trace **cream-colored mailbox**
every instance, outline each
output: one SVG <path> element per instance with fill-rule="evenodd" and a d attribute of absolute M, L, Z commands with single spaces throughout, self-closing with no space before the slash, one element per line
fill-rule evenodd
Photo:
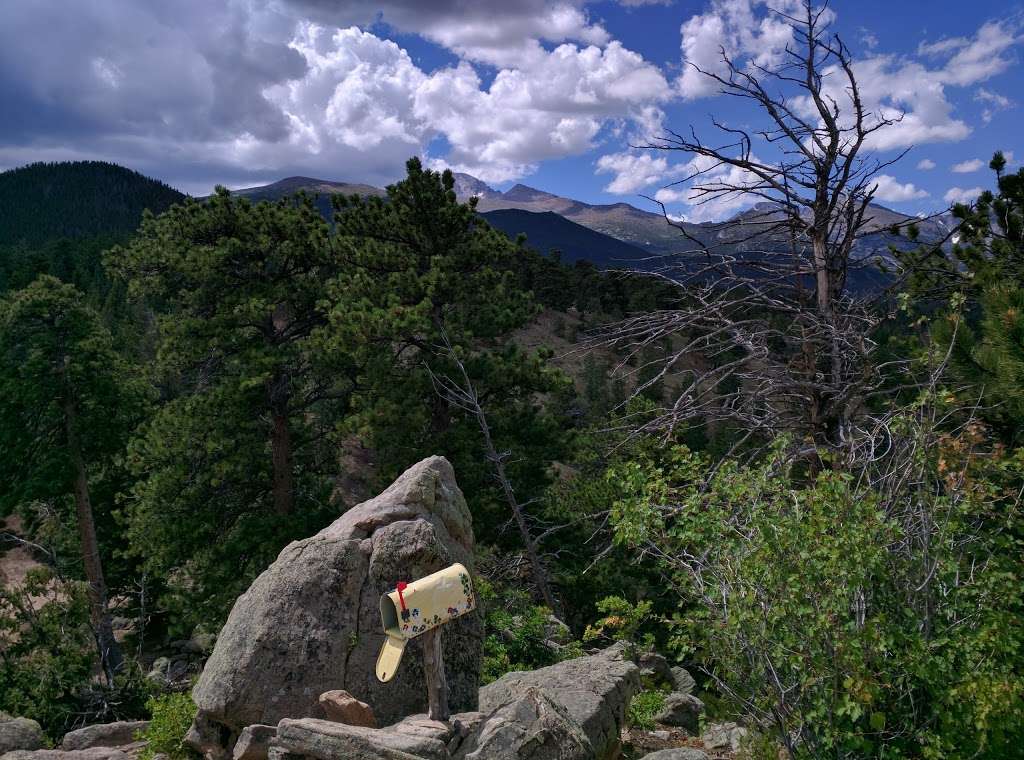
<path fill-rule="evenodd" d="M 411 583 L 398 583 L 395 590 L 381 595 L 380 603 L 382 623 L 386 636 L 376 663 L 376 674 L 381 683 L 391 680 L 397 671 L 406 646 L 410 639 L 424 635 L 424 660 L 431 717 L 440 720 L 447 720 L 447 702 L 440 642 L 440 626 L 475 609 L 476 601 L 469 573 L 463 565 L 455 564 Z"/>

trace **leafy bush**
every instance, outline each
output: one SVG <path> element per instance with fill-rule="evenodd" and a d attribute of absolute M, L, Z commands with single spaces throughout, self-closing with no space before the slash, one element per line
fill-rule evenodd
<path fill-rule="evenodd" d="M 89 624 L 85 584 L 57 580 L 48 569 L 37 568 L 30 571 L 23 586 L 0 586 L 0 711 L 36 719 L 50 738 L 55 739 L 71 727 L 73 718 L 79 707 L 79 692 L 89 681 L 96 651 Z"/>
<path fill-rule="evenodd" d="M 1004 757 L 1024 740 L 1024 678 L 1022 664 L 1020 530 L 1015 518 L 1024 457 L 979 456 L 983 435 L 967 426 L 958 436 L 937 437 L 935 445 L 909 446 L 913 460 L 894 463 L 896 476 L 869 488 L 849 473 L 828 470 L 809 480 L 798 477 L 782 458 L 781 449 L 753 467 L 726 462 L 708 479 L 705 461 L 681 448 L 662 460 L 632 461 L 611 474 L 624 490 L 612 511 L 622 541 L 656 548 L 681 595 L 675 642 L 680 650 L 694 652 L 735 712 L 753 717 L 796 757 Z M 894 419 L 892 432 L 910 441 L 919 431 L 916 421 Z"/>
<path fill-rule="evenodd" d="M 563 632 L 559 638 L 564 639 L 561 643 L 554 642 L 556 625 L 551 618 L 552 613 L 547 607 L 533 604 L 528 594 L 518 589 L 499 589 L 482 577 L 476 580 L 477 592 L 485 611 L 485 635 L 483 651 L 482 683 L 490 683 L 510 671 L 531 670 L 582 655 L 581 645 Z"/>
<path fill-rule="evenodd" d="M 627 718 L 628 724 L 635 728 L 649 730 L 654 728 L 654 717 L 664 708 L 665 698 L 665 693 L 659 690 L 644 690 L 635 695 L 629 703 Z"/>
<path fill-rule="evenodd" d="M 183 693 L 171 693 L 151 698 L 146 704 L 151 713 L 150 725 L 146 731 L 141 733 L 138 738 L 146 740 L 148 744 L 140 756 L 140 760 L 151 760 L 158 754 L 164 754 L 171 760 L 193 760 L 198 756 L 184 744 L 184 739 L 196 714 L 197 709 L 188 692 Z"/>
<path fill-rule="evenodd" d="M 621 597 L 610 596 L 598 602 L 597 609 L 606 616 L 587 627 L 584 633 L 584 641 L 592 641 L 605 637 L 615 641 L 628 641 L 631 656 L 635 656 L 639 649 L 649 650 L 653 648 L 655 638 L 651 632 L 640 632 L 651 621 L 652 602 L 644 600 L 634 604 Z"/>

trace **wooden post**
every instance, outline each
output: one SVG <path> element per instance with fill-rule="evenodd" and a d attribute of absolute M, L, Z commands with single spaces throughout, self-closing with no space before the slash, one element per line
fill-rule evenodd
<path fill-rule="evenodd" d="M 447 722 L 450 717 L 448 702 L 448 694 L 443 659 L 441 626 L 432 629 L 422 634 L 424 670 L 428 696 L 428 717 L 432 720 Z"/>

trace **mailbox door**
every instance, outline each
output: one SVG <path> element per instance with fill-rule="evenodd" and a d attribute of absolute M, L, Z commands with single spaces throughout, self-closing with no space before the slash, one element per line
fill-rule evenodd
<path fill-rule="evenodd" d="M 376 663 L 375 673 L 379 681 L 388 682 L 393 678 L 399 667 L 407 641 L 408 640 L 387 635 L 383 644 Z"/>

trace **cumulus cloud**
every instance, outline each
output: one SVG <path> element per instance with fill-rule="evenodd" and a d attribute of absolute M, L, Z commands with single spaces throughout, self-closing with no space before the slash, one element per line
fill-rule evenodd
<path fill-rule="evenodd" d="M 986 164 L 980 159 L 975 158 L 963 161 L 955 164 L 951 167 L 951 171 L 955 173 L 971 173 L 979 170 Z"/>
<path fill-rule="evenodd" d="M 947 191 L 943 197 L 946 202 L 951 204 L 956 203 L 962 203 L 967 204 L 972 202 L 983 192 L 983 188 L 977 187 L 966 189 L 954 186 Z"/>
<path fill-rule="evenodd" d="M 417 114 L 445 136 L 452 149 L 443 159 L 457 169 L 494 182 L 520 177 L 533 170 L 539 160 L 581 153 L 591 147 L 603 123 L 628 116 L 645 103 L 666 98 L 670 88 L 658 70 L 614 40 L 602 49 L 592 45 L 582 49 L 572 44 L 561 44 L 530 68 L 500 70 L 489 88 L 484 89 L 475 70 L 466 63 L 434 73 L 416 94 Z M 647 118 L 640 107 L 639 118 Z"/>
<path fill-rule="evenodd" d="M 918 162 L 916 166 L 918 170 L 926 171 L 934 169 L 936 167 L 936 163 L 932 159 L 925 158 Z"/>
<path fill-rule="evenodd" d="M 882 174 L 874 177 L 875 191 L 874 199 L 882 201 L 891 202 L 900 202 L 920 199 L 928 196 L 929 192 L 918 188 L 912 183 L 901 183 L 890 175 Z"/>
<path fill-rule="evenodd" d="M 867 54 L 854 60 L 854 69 L 866 110 L 877 117 L 898 120 L 897 124 L 872 134 L 869 147 L 881 150 L 900 148 L 915 144 L 962 140 L 972 132 L 969 124 L 956 116 L 945 90 L 981 83 L 1006 70 L 1014 62 L 1013 48 L 1022 41 L 1016 20 L 988 21 L 971 36 L 944 39 L 922 44 L 917 52 L 927 60 L 913 60 L 905 56 L 876 53 L 873 37 L 861 30 Z M 681 27 L 684 70 L 676 84 L 683 98 L 693 99 L 717 94 L 720 85 L 700 71 L 721 75 L 726 74 L 722 51 L 740 66 L 753 65 L 771 68 L 781 61 L 787 44 L 792 44 L 792 29 L 775 11 L 794 12 L 797 0 L 712 0 L 707 11 L 689 18 Z M 825 72 L 826 81 L 836 82 L 831 96 L 841 103 L 849 101 L 841 84 L 844 78 L 837 68 Z M 812 102 L 805 98 L 795 100 L 805 117 L 818 117 Z"/>
<path fill-rule="evenodd" d="M 714 95 L 719 88 L 717 83 L 702 72 L 723 75 L 727 70 L 722 58 L 722 53 L 739 62 L 748 61 L 756 66 L 772 67 L 778 64 L 783 56 L 787 45 L 793 43 L 793 32 L 788 22 L 773 11 L 794 13 L 800 4 L 798 0 L 713 0 L 706 12 L 692 16 L 681 27 L 682 40 L 681 45 L 684 69 L 677 82 L 678 91 L 688 100 Z"/>
<path fill-rule="evenodd" d="M 606 192 L 618 194 L 632 194 L 659 181 L 663 181 L 668 172 L 668 161 L 663 157 L 654 157 L 649 153 L 638 154 L 625 152 L 601 156 L 597 162 L 597 174 L 611 173 L 615 175 L 611 182 L 604 188 Z"/>
<path fill-rule="evenodd" d="M 123 162 L 191 189 L 214 180 L 236 185 L 252 183 L 274 171 L 384 182 L 395 178 L 405 158 L 444 144 L 443 152 L 427 157 L 496 181 L 521 177 L 542 161 L 590 150 L 602 128 L 640 131 L 659 128 L 663 115 L 658 105 L 672 93 L 660 70 L 614 39 L 588 16 L 582 0 L 524 0 L 512 4 L 477 0 L 393 0 L 341 3 L 313 0 L 228 0 L 225 4 L 183 0 L 184 7 L 132 0 L 104 0 L 72 6 L 53 0 L 12 7 L 0 29 L 0 97 L 9 109 L 0 123 L 0 153 L 14 164 L 45 158 L 91 157 Z M 375 23 L 422 36 L 454 52 L 456 63 L 424 72 L 400 45 L 366 29 Z M 476 66 L 493 67 L 487 84 Z"/>
<path fill-rule="evenodd" d="M 398 31 L 418 35 L 446 47 L 465 59 L 500 67 L 512 67 L 539 62 L 545 50 L 540 41 L 555 43 L 574 41 L 602 46 L 610 41 L 610 35 L 601 25 L 590 21 L 582 0 L 518 0 L 511 2 L 496 0 L 365 0 L 342 2 L 335 0 L 284 0 L 299 15 L 325 25 L 344 27 L 355 25 L 365 27 L 380 22 Z"/>

